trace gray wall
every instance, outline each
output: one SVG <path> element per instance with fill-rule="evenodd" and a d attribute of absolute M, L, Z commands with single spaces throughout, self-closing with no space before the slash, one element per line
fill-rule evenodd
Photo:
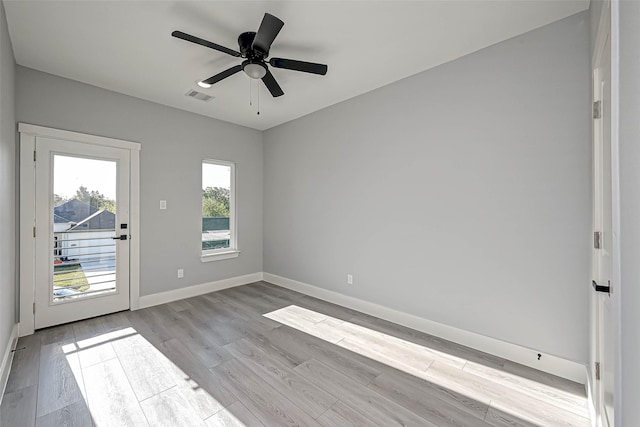
<path fill-rule="evenodd" d="M 142 144 L 141 159 L 141 296 L 262 271 L 262 137 L 261 132 L 164 106 L 26 68 L 18 66 L 16 112 L 18 121 L 61 129 L 139 142 Z M 205 157 L 236 162 L 239 258 L 205 263 L 200 262 L 201 218 L 201 162 Z M 176 279 L 177 268 L 185 268 L 185 279 Z M 160 199 L 167 200 L 167 210 L 159 210 Z"/>
<path fill-rule="evenodd" d="M 640 367 L 637 363 L 640 359 L 640 262 L 640 185 L 640 2 L 632 1 L 619 1 L 620 73 L 620 113 L 619 120 L 621 227 L 620 233 L 621 255 L 621 290 L 620 294 L 621 306 L 621 370 L 622 412 L 615 415 L 621 419 L 615 421 L 618 426 L 640 426 Z"/>
<path fill-rule="evenodd" d="M 15 172 L 16 154 L 14 84 L 15 61 L 7 29 L 4 7 L 0 1 L 0 202 L 0 364 L 9 343 L 11 331 L 15 323 L 16 273 L 15 263 L 16 241 L 15 237 L 16 223 L 15 209 L 16 205 L 15 191 L 16 185 Z"/>
<path fill-rule="evenodd" d="M 264 271 L 370 301 L 429 319 L 583 363 L 588 357 L 589 234 L 591 230 L 589 109 L 589 15 L 584 12 L 265 132 L 264 173 Z M 354 274 L 354 285 L 346 285 L 346 273 Z"/>

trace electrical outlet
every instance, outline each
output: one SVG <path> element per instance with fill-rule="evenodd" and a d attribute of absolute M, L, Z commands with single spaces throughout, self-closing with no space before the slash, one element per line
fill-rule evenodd
<path fill-rule="evenodd" d="M 160 200 L 160 209 L 162 210 L 166 210 L 167 208 L 167 204 L 166 200 Z"/>
<path fill-rule="evenodd" d="M 177 272 L 177 278 L 184 278 L 184 269 L 178 269 Z"/>
<path fill-rule="evenodd" d="M 349 274 L 347 274 L 347 284 L 352 285 L 353 283 L 353 275 Z"/>

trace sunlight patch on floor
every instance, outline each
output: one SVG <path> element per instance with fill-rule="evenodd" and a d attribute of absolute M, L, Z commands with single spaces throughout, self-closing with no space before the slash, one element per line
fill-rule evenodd
<path fill-rule="evenodd" d="M 61 345 L 62 351 L 75 379 L 75 385 L 80 391 L 96 425 L 115 425 L 122 421 L 126 425 L 135 420 L 139 426 L 144 419 L 151 425 L 159 425 L 158 417 L 169 417 L 177 415 L 190 425 L 245 427 L 243 423 L 184 371 L 180 367 L 180 360 L 173 361 L 150 343 L 133 326 L 119 329 Z M 128 401 L 128 405 L 121 406 L 124 401 Z"/>
<path fill-rule="evenodd" d="M 457 393 L 508 414 L 518 419 L 540 425 L 551 425 L 560 422 L 564 425 L 590 425 L 587 421 L 589 416 L 585 398 L 520 376 L 474 362 L 381 332 L 295 305 L 291 305 L 263 315 L 268 318 L 381 363 Z"/>

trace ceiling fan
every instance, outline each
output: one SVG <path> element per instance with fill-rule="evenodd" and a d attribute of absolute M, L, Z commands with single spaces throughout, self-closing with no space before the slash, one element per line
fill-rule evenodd
<path fill-rule="evenodd" d="M 266 12 L 257 32 L 243 32 L 238 38 L 239 52 L 206 40 L 178 31 L 173 31 L 172 36 L 222 52 L 235 57 L 246 58 L 241 64 L 237 65 L 199 82 L 199 86 L 207 88 L 216 83 L 243 70 L 251 79 L 261 79 L 274 98 L 284 95 L 283 91 L 269 70 L 267 63 L 273 67 L 322 75 L 326 74 L 328 65 L 281 58 L 272 58 L 267 61 L 271 45 L 283 26 L 285 22 Z"/>

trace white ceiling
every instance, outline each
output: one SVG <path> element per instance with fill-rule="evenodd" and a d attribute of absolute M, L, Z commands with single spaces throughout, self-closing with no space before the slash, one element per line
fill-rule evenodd
<path fill-rule="evenodd" d="M 61 1 L 4 0 L 9 29 L 17 64 L 162 104 L 261 130 L 286 122 L 563 18 L 588 8 L 589 0 L 533 0 L 354 1 Z M 272 72 L 285 92 L 284 96 L 273 99 L 261 82 L 254 81 L 253 94 L 260 87 L 260 115 L 256 115 L 256 105 L 249 106 L 250 79 L 241 72 L 207 89 L 200 89 L 195 83 L 239 63 L 240 59 L 171 37 L 172 30 L 180 30 L 237 50 L 237 36 L 243 31 L 256 31 L 265 11 L 274 14 L 286 23 L 271 48 L 271 56 L 328 64 L 328 74 L 321 76 L 272 68 Z M 206 103 L 184 96 L 192 88 L 216 97 Z"/>

